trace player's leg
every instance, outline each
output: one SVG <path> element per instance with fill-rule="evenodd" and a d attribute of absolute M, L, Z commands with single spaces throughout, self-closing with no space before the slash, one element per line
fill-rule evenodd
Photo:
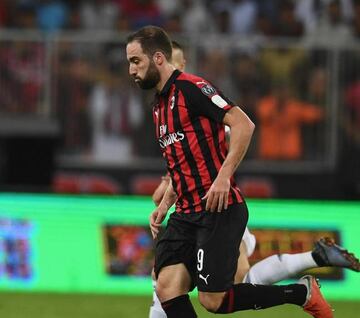
<path fill-rule="evenodd" d="M 171 213 L 166 229 L 156 245 L 155 254 L 155 261 L 154 270 L 156 277 L 156 293 L 161 303 L 161 305 L 167 317 L 172 318 L 197 317 L 189 298 L 188 293 L 193 287 L 193 278 L 195 266 L 195 246 L 196 230 L 192 224 L 184 221 L 183 216 L 177 213 Z"/>
<path fill-rule="evenodd" d="M 234 277 L 237 267 L 240 241 L 247 222 L 247 211 L 245 205 L 232 205 L 226 212 L 209 214 L 216 219 L 216 224 L 210 238 L 198 246 L 197 255 L 197 275 L 196 280 L 199 292 L 199 301 L 208 311 L 218 313 L 229 313 L 242 310 L 255 309 L 264 309 L 270 307 L 287 303 L 301 306 L 308 303 L 311 297 L 308 297 L 311 289 L 316 288 L 311 284 L 294 284 L 283 286 L 267 286 L 241 283 L 239 284 L 234 284 Z M 311 305 L 311 310 L 316 310 L 325 311 L 331 314 L 331 309 L 325 301 L 319 302 L 312 300 Z M 316 297 L 322 298 L 319 292 Z M 332 317 L 330 315 L 317 317 Z"/>
<path fill-rule="evenodd" d="M 252 255 L 255 249 L 256 243 L 256 238 L 249 230 L 247 226 L 246 228 L 243 235 L 242 240 L 245 244 L 246 250 L 246 254 L 249 258 Z"/>
<path fill-rule="evenodd" d="M 162 308 L 161 303 L 156 293 L 156 280 L 154 270 L 152 270 L 152 275 L 151 273 L 152 278 L 153 296 L 153 301 L 149 311 L 149 318 L 167 318 L 166 314 Z"/>
<path fill-rule="evenodd" d="M 156 292 L 167 317 L 174 318 L 187 317 L 192 318 L 197 316 L 191 303 L 188 294 L 191 284 L 191 278 L 184 264 L 176 264 L 168 266 L 162 268 L 158 276 L 157 281 Z"/>
<path fill-rule="evenodd" d="M 335 243 L 332 239 L 327 238 L 323 238 L 316 242 L 313 251 L 295 254 L 287 254 L 273 255 L 257 263 L 253 266 L 250 269 L 244 280 L 244 282 L 269 285 L 291 277 L 301 272 L 312 268 L 329 266 L 347 268 L 359 272 L 360 270 L 360 262 L 354 255 Z"/>
<path fill-rule="evenodd" d="M 156 288 L 156 280 L 154 270 L 152 270 L 152 275 L 153 297 L 153 301 L 149 311 L 149 318 L 166 318 L 166 315 L 162 308 L 161 304 L 158 298 L 155 290 Z M 161 181 L 160 183 L 154 192 L 152 196 L 152 200 L 157 207 L 160 203 L 162 199 L 170 181 L 170 177 L 168 175 L 164 175 L 166 176 L 161 177 Z"/>
<path fill-rule="evenodd" d="M 256 284 L 271 285 L 275 283 L 290 277 L 297 273 L 309 268 L 317 267 L 317 265 L 313 259 L 310 251 L 305 253 L 273 255 L 262 260 L 257 263 L 251 267 L 249 271 L 244 278 L 244 282 Z"/>
<path fill-rule="evenodd" d="M 234 282 L 236 284 L 240 283 L 244 281 L 244 278 L 248 273 L 250 269 L 250 265 L 248 259 L 247 252 L 247 248 L 245 243 L 242 239 L 242 241 L 240 245 L 240 254 L 238 258 L 237 266 L 237 270 L 235 275 Z"/>
<path fill-rule="evenodd" d="M 240 253 L 238 260 L 237 270 L 235 275 L 235 279 L 234 280 L 236 284 L 239 283 L 243 282 L 246 276 L 250 269 L 250 266 L 248 258 L 252 255 L 255 249 L 256 243 L 256 239 L 254 235 L 248 230 L 248 227 L 246 227 L 242 237 L 242 241 L 241 242 L 239 251 Z"/>

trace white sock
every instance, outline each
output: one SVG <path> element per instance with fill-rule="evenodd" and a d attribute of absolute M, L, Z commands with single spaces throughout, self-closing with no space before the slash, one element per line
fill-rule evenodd
<path fill-rule="evenodd" d="M 160 301 L 157 296 L 156 292 L 155 291 L 156 285 L 156 281 L 154 280 L 152 281 L 153 291 L 153 303 L 151 307 L 150 308 L 149 314 L 149 318 L 167 318 L 166 314 L 162 308 Z"/>
<path fill-rule="evenodd" d="M 269 285 L 276 283 L 282 280 L 287 279 L 298 273 L 308 269 L 318 267 L 313 258 L 310 251 L 305 253 L 291 254 L 287 254 L 273 255 L 257 263 L 251 267 L 247 275 L 245 276 L 244 281 L 245 282 L 256 284 Z"/>

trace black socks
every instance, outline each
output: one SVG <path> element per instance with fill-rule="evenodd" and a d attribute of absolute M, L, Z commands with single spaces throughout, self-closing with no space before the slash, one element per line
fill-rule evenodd
<path fill-rule="evenodd" d="M 162 307 L 166 314 L 168 318 L 196 318 L 197 316 L 188 295 L 182 295 L 177 297 L 161 303 Z"/>
<path fill-rule="evenodd" d="M 223 302 L 216 313 L 229 313 L 242 310 L 255 309 L 263 309 L 287 303 L 301 305 L 305 303 L 307 292 L 306 286 L 299 284 L 295 284 L 283 286 L 270 286 L 250 284 L 243 284 L 245 283 L 235 285 L 225 294 Z"/>
<path fill-rule="evenodd" d="M 271 286 L 244 283 L 240 284 L 234 285 L 226 292 L 222 303 L 216 313 L 230 313 L 243 310 L 255 309 L 255 310 L 267 308 L 287 303 L 301 306 L 306 302 L 307 288 L 303 284 L 293 284 L 281 286 Z M 188 295 L 182 295 L 161 303 L 162 307 L 168 318 L 196 318 L 197 316 L 195 311 L 191 303 Z"/>

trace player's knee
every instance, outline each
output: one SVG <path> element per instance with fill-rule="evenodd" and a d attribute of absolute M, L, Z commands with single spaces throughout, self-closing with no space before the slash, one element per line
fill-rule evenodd
<path fill-rule="evenodd" d="M 218 293 L 210 293 L 200 292 L 199 295 L 198 294 L 200 304 L 208 311 L 214 313 L 216 313 L 221 304 L 223 300 L 223 295 L 218 295 Z"/>

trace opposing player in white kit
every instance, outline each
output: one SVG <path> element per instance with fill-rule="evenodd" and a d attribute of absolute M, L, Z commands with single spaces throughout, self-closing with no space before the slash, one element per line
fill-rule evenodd
<path fill-rule="evenodd" d="M 270 285 L 291 277 L 300 272 L 313 268 L 330 266 L 331 267 L 338 267 L 347 268 L 357 272 L 360 272 L 360 262 L 354 255 L 338 245 L 330 238 L 322 238 L 316 242 L 313 250 L 304 253 L 272 255 L 250 267 L 248 259 L 253 253 L 256 245 L 256 238 L 246 227 L 240 247 L 240 255 L 238 261 L 238 266 L 234 282 L 239 283 L 243 282 L 255 284 Z M 177 42 L 173 41 L 172 64 L 181 71 L 184 71 L 186 63 L 183 49 Z M 149 318 L 165 318 L 167 317 L 155 292 L 156 282 L 153 275 L 153 303 L 150 309 Z M 170 181 L 170 176 L 163 176 L 159 185 L 152 196 L 154 202 L 157 206 L 160 202 Z"/>

